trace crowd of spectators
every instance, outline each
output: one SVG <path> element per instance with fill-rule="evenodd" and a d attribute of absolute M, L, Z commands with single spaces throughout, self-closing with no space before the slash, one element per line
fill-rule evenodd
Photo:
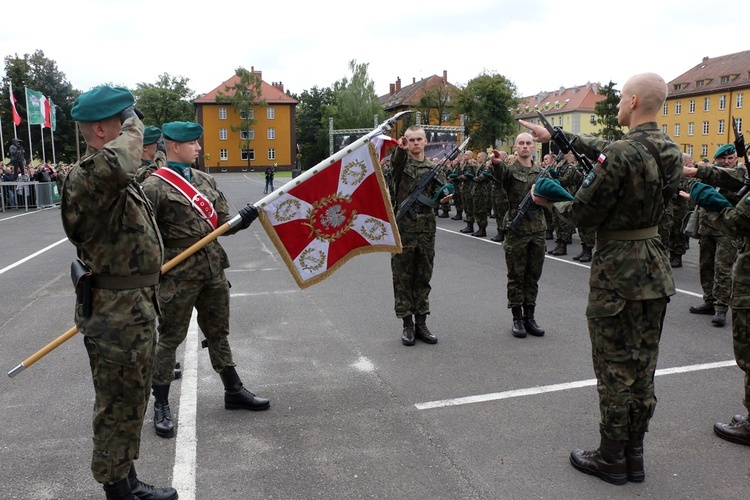
<path fill-rule="evenodd" d="M 71 166 L 63 163 L 51 164 L 45 162 L 35 166 L 25 163 L 21 168 L 15 168 L 10 163 L 0 162 L 0 193 L 0 210 L 19 209 L 24 209 L 37 206 L 37 183 L 55 183 L 58 175 L 67 171 Z"/>

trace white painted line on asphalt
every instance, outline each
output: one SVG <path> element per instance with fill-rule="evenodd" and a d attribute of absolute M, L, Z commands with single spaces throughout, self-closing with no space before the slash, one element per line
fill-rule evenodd
<path fill-rule="evenodd" d="M 506 391 L 502 392 L 451 399 L 420 403 L 413 405 L 419 410 L 432 409 L 451 406 L 455 406 L 527 396 L 573 389 L 597 385 L 595 379 L 589 379 L 580 381 L 558 384 Z M 655 374 L 656 376 L 667 375 L 735 366 L 736 362 L 732 360 L 728 361 L 685 366 L 666 369 L 657 369 Z"/>
<path fill-rule="evenodd" d="M 198 332 L 197 315 L 194 309 L 185 341 L 185 349 L 182 367 L 181 390 L 179 408 L 179 424 L 177 431 L 173 472 L 173 487 L 177 489 L 180 499 L 185 500 L 195 500 L 196 492 L 196 462 L 197 446 L 196 427 L 197 405 L 197 372 Z"/>
<path fill-rule="evenodd" d="M 67 238 L 63 238 L 63 239 L 44 248 L 4 268 L 0 270 L 0 275 L 26 262 L 47 251 L 68 240 Z"/>
<path fill-rule="evenodd" d="M 300 290 L 282 290 L 278 291 L 265 291 L 261 292 L 239 293 L 233 293 L 229 296 L 233 298 L 240 297 L 252 297 L 272 295 L 293 294 L 300 292 Z"/>

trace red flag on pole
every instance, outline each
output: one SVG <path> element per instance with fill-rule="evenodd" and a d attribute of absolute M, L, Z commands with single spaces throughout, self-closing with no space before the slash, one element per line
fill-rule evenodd
<path fill-rule="evenodd" d="M 10 105 L 11 103 L 13 121 L 16 126 L 20 125 L 21 121 L 21 117 L 16 108 L 16 104 L 17 100 L 14 95 L 12 91 L 12 85 L 13 84 L 9 83 L 9 87 Z"/>
<path fill-rule="evenodd" d="M 305 288 L 323 280 L 354 256 L 372 252 L 401 253 L 401 242 L 386 185 L 378 161 L 385 146 L 397 142 L 386 135 L 379 135 L 370 142 L 365 142 L 322 170 L 293 187 L 260 209 L 260 220 L 300 288 Z"/>
<path fill-rule="evenodd" d="M 43 128 L 52 128 L 51 113 L 51 108 L 52 104 L 50 99 L 45 97 L 43 100 L 44 118 Z"/>

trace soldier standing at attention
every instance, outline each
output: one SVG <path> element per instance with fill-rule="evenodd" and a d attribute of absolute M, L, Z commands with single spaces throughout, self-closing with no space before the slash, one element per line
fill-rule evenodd
<path fill-rule="evenodd" d="M 94 443 L 92 470 L 95 479 L 103 484 L 107 499 L 177 499 L 179 494 L 172 488 L 155 488 L 138 480 L 133 463 L 139 456 L 141 431 L 149 396 L 156 338 L 157 288 L 162 261 L 162 243 L 156 223 L 147 200 L 135 179 L 142 152 L 143 125 L 134 107 L 134 97 L 127 89 L 102 86 L 78 96 L 70 113 L 78 122 L 87 147 L 85 154 L 61 182 L 61 215 L 66 234 L 77 250 L 78 258 L 94 277 L 86 293 L 80 284 L 74 322 L 82 334 L 90 362 L 95 392 L 93 419 Z"/>
<path fill-rule="evenodd" d="M 530 212 L 531 218 L 522 218 L 517 228 L 506 232 L 504 246 L 507 270 L 507 300 L 513 316 L 512 333 L 514 337 L 523 338 L 528 334 L 535 336 L 542 336 L 546 333 L 535 321 L 535 309 L 538 292 L 538 283 L 542 273 L 546 249 L 545 235 L 546 223 L 543 210 L 537 209 Z M 536 146 L 531 135 L 527 133 L 521 133 L 516 138 L 514 147 L 515 153 L 514 161 L 510 163 L 503 162 L 501 152 L 495 149 L 492 158 L 494 176 L 507 194 L 508 204 L 507 221 L 513 220 L 523 199 L 530 190 L 542 168 L 534 164 L 532 156 Z"/>
<path fill-rule="evenodd" d="M 632 76 L 624 85 L 618 107 L 618 123 L 630 130 L 621 140 L 612 142 L 590 136 L 565 133 L 568 138 L 577 137 L 576 145 L 585 156 L 598 159 L 593 170 L 586 176 L 573 201 L 554 203 L 554 209 L 575 226 L 595 227 L 597 232 L 596 248 L 591 266 L 587 315 L 600 405 L 600 447 L 594 451 L 573 450 L 569 458 L 574 468 L 614 484 L 644 481 L 645 475 L 643 464 L 643 438 L 656 405 L 653 381 L 657 363 L 659 343 L 669 297 L 676 293 L 668 252 L 658 235 L 658 227 L 670 198 L 677 192 L 682 170 L 682 153 L 679 146 L 662 132 L 656 121 L 667 95 L 667 85 L 661 77 L 651 72 Z M 520 120 L 539 141 L 550 141 L 550 133 L 541 126 Z M 547 205 L 548 200 L 535 194 L 534 202 Z"/>
<path fill-rule="evenodd" d="M 166 164 L 166 158 L 164 154 L 163 141 L 161 130 L 157 127 L 151 125 L 144 128 L 144 137 L 143 150 L 141 158 L 141 167 L 138 172 L 137 179 L 140 183 L 153 172 Z"/>
<path fill-rule="evenodd" d="M 154 363 L 153 392 L 155 397 L 154 410 L 154 424 L 157 435 L 167 438 L 176 435 L 168 401 L 170 385 L 173 380 L 177 349 L 186 338 L 193 307 L 197 312 L 197 322 L 205 338 L 202 346 L 207 347 L 213 368 L 220 376 L 225 388 L 224 399 L 226 409 L 266 410 L 270 405 L 269 400 L 255 395 L 244 388 L 236 371 L 229 342 L 229 284 L 223 270 L 229 267 L 227 254 L 216 239 L 162 276 L 159 298 L 162 311 L 158 328 L 159 334 Z M 190 122 L 173 122 L 162 125 L 168 166 L 157 170 L 144 180 L 143 188 L 153 207 L 164 244 L 166 258 L 170 260 L 231 219 L 227 202 L 212 176 L 191 168 L 201 149 L 198 141 L 204 130 L 199 124 Z M 249 205 L 240 211 L 243 223 L 223 234 L 231 234 L 248 227 L 257 216 L 257 209 Z"/>
<path fill-rule="evenodd" d="M 431 290 L 430 282 L 433 270 L 435 250 L 436 219 L 433 206 L 417 201 L 414 206 L 416 216 L 413 220 L 408 214 L 399 222 L 398 226 L 402 242 L 402 253 L 393 254 L 391 260 L 396 316 L 403 320 L 402 345 L 413 346 L 416 338 L 431 345 L 437 343 L 438 339 L 426 326 L 426 317 L 430 313 L 429 294 Z M 406 198 L 422 176 L 436 166 L 424 155 L 424 148 L 427 142 L 424 129 L 417 124 L 408 128 L 393 152 L 391 158 L 393 190 L 395 194 L 393 201 L 395 207 L 399 207 Z M 433 199 L 439 188 L 436 183 L 432 183 L 424 192 L 424 200 Z M 439 201 L 446 204 L 452 196 L 448 195 Z M 437 176 L 441 182 L 446 182 L 445 176 L 441 173 Z"/>

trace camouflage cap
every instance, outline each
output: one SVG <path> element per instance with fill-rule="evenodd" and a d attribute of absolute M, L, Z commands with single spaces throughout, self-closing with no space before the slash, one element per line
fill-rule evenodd
<path fill-rule="evenodd" d="M 191 122 L 171 122 L 169 123 L 163 124 L 162 129 L 165 138 L 178 142 L 189 142 L 198 139 L 203 133 L 203 127 L 197 123 Z"/>
<path fill-rule="evenodd" d="M 148 145 L 157 142 L 162 133 L 158 127 L 150 125 L 150 126 L 145 127 L 144 132 L 144 137 L 143 144 Z"/>
<path fill-rule="evenodd" d="M 725 144 L 718 147 L 714 155 L 714 159 L 722 156 L 733 155 L 736 151 L 734 144 Z"/>
<path fill-rule="evenodd" d="M 71 111 L 71 115 L 75 120 L 83 122 L 94 122 L 103 120 L 118 115 L 127 108 L 134 105 L 135 99 L 133 95 L 128 89 L 120 87 L 112 87 L 104 85 L 82 94 L 77 98 Z"/>

